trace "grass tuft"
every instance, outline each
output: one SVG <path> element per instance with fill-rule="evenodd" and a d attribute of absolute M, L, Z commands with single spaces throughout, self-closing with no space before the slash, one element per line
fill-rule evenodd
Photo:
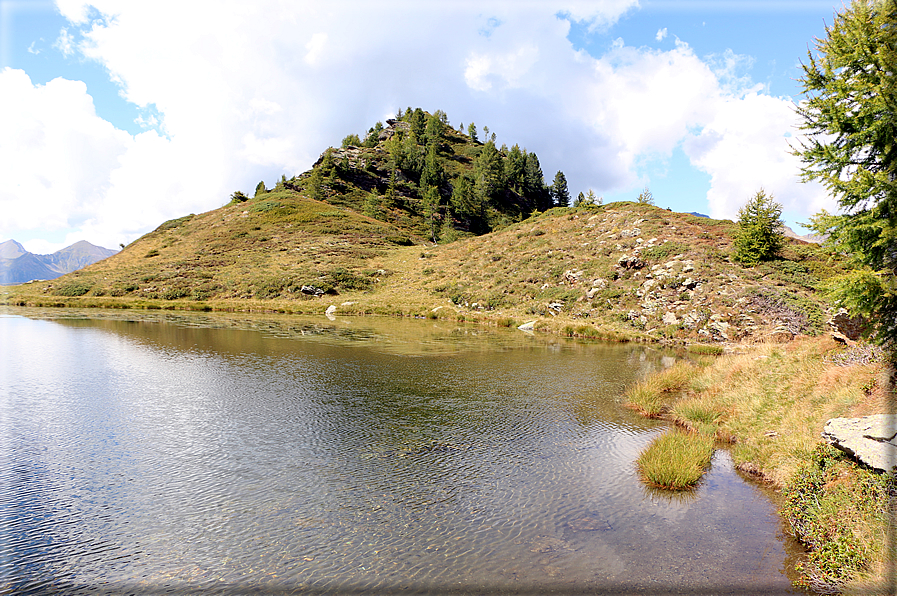
<path fill-rule="evenodd" d="M 679 361 L 671 367 L 644 380 L 637 383 L 626 392 L 627 406 L 648 417 L 656 418 L 669 411 L 668 402 L 672 398 L 666 394 L 686 390 L 690 385 L 701 373 L 700 368 L 686 361 Z"/>
<path fill-rule="evenodd" d="M 714 441 L 712 437 L 702 433 L 692 433 L 674 429 L 663 434 L 656 439 L 638 456 L 637 465 L 642 479 L 651 486 L 671 490 L 685 490 L 693 487 L 699 482 L 710 463 L 714 449 Z"/>

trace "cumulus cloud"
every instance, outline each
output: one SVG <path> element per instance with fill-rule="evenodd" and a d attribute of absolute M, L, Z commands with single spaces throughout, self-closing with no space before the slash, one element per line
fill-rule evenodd
<path fill-rule="evenodd" d="M 711 175 L 711 187 L 707 196 L 710 213 L 715 218 L 737 219 L 737 211 L 762 187 L 788 210 L 809 215 L 824 208 L 834 212 L 836 204 L 819 184 L 799 184 L 796 178 L 800 164 L 798 158 L 791 154 L 791 148 L 800 137 L 797 130 L 799 123 L 790 100 L 751 92 L 741 99 L 729 98 L 718 105 L 714 115 L 700 133 L 686 140 L 684 146 L 686 153 L 695 165 Z"/>
<path fill-rule="evenodd" d="M 17 141 L 0 140 L 0 221 L 6 230 L 45 226 L 78 228 L 73 234 L 110 246 L 129 241 L 167 219 L 220 206 L 235 189 L 250 191 L 261 178 L 268 181 L 307 170 L 325 148 L 406 106 L 445 111 L 454 124 L 473 121 L 497 133 L 499 142 L 518 143 L 538 153 L 547 180 L 562 168 L 573 188 L 594 188 L 600 195 L 642 185 L 637 172 L 639 161 L 669 154 L 683 142 L 693 163 L 711 176 L 710 206 L 715 215 L 729 214 L 745 188 L 757 185 L 744 171 L 745 164 L 762 169 L 767 190 L 792 203 L 820 204 L 817 195 L 798 192 L 792 163 L 772 149 L 793 121 L 786 118 L 786 100 L 765 96 L 746 76 L 750 61 L 731 53 L 706 61 L 680 40 L 668 51 L 628 47 L 620 40 L 602 57 L 575 50 L 567 38 L 573 21 L 604 29 L 636 5 L 635 0 L 512 3 L 500 2 L 407 4 L 397 14 L 378 3 L 298 3 L 275 0 L 252 2 L 137 2 L 58 0 L 58 8 L 77 31 L 65 47 L 101 64 L 121 87 L 122 97 L 140 107 L 146 132 L 132 136 L 97 117 L 83 83 L 58 80 L 39 87 L 18 70 L 0 73 L 2 115 Z M 49 209 L 26 208 L 23 196 L 40 196 Z"/>
<path fill-rule="evenodd" d="M 663 29 L 659 29 L 655 36 L 656 41 L 661 41 L 666 38 L 668 32 L 668 28 L 661 28 Z"/>

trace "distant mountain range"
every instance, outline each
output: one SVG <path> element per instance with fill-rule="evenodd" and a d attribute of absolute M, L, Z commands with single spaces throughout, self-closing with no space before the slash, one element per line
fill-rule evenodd
<path fill-rule="evenodd" d="M 48 255 L 39 255 L 28 252 L 23 246 L 13 239 L 0 243 L 0 285 L 9 285 L 22 283 L 34 280 L 49 280 L 82 268 L 113 255 L 118 251 L 97 246 L 85 241 L 80 241 L 70 246 Z"/>

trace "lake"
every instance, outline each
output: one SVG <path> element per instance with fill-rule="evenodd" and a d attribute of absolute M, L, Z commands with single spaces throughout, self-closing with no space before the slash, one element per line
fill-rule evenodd
<path fill-rule="evenodd" d="M 163 311 L 89 311 L 0 307 L 0 594 L 159 593 L 429 593 L 488 594 L 660 592 L 685 593 L 791 593 L 789 570 L 801 551 L 784 533 L 769 494 L 736 474 L 725 450 L 718 450 L 704 482 L 693 492 L 674 494 L 648 489 L 637 479 L 634 458 L 667 424 L 642 418 L 622 406 L 623 388 L 645 375 L 672 364 L 675 354 L 656 347 L 575 342 L 518 331 L 414 320 L 174 313 Z"/>

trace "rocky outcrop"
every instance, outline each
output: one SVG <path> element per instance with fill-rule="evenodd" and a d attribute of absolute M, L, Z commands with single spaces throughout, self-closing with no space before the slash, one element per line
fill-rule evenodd
<path fill-rule="evenodd" d="M 833 332 L 842 335 L 847 339 L 853 341 L 859 340 L 866 328 L 866 323 L 862 316 L 857 316 L 851 317 L 849 313 L 846 309 L 842 308 L 829 320 L 829 325 Z"/>
<path fill-rule="evenodd" d="M 837 418 L 829 420 L 825 425 L 822 436 L 830 444 L 876 470 L 894 473 L 897 468 L 897 415 L 876 415 L 857 418 Z"/>

